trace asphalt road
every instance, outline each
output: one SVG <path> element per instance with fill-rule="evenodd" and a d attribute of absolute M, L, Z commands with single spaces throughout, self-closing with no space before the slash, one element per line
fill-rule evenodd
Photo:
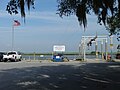
<path fill-rule="evenodd" d="M 22 61 L 20 62 L 9 62 L 3 63 L 5 62 L 0 62 L 0 90 L 120 90 L 120 63 L 111 62 L 97 63 L 82 63 L 78 62 L 60 63 L 50 63 L 30 62 Z"/>

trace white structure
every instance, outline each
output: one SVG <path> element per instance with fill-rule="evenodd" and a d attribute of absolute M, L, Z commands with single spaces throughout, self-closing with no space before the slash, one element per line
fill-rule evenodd
<path fill-rule="evenodd" d="M 108 40 L 107 36 L 99 36 L 95 35 L 97 36 L 82 36 L 81 43 L 80 41 L 79 48 L 79 56 L 83 59 L 85 60 L 86 58 L 86 48 L 87 46 L 91 46 L 92 43 L 96 43 L 95 44 L 96 58 L 98 58 L 98 50 L 97 52 L 98 48 L 98 42 L 101 42 L 101 47 L 102 59 L 103 57 L 103 44 L 105 41 L 105 51 L 106 61 L 107 59 L 107 44 Z"/>
<path fill-rule="evenodd" d="M 53 51 L 56 52 L 65 52 L 65 45 L 54 45 L 53 47 Z"/>

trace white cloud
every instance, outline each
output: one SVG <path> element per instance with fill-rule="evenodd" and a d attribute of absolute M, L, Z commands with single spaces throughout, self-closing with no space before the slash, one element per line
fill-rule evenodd
<path fill-rule="evenodd" d="M 48 12 L 30 12 L 30 14 L 27 14 L 26 17 L 28 19 L 35 19 L 42 20 L 55 21 L 64 21 L 62 20 L 66 21 L 70 21 L 68 20 L 72 21 L 71 20 L 76 18 L 72 16 L 73 17 L 66 17 L 62 18 L 57 14 L 55 13 L 57 12 L 50 12 L 46 11 Z"/>

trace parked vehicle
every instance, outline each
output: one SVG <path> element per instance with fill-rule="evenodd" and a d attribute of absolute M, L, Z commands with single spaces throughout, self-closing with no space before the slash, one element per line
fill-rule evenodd
<path fill-rule="evenodd" d="M 5 55 L 5 53 L 4 52 L 0 52 L 0 62 L 3 61 L 3 55 Z"/>
<path fill-rule="evenodd" d="M 53 61 L 56 62 L 62 62 L 63 60 L 63 54 L 55 53 L 53 56 Z"/>
<path fill-rule="evenodd" d="M 3 55 L 3 60 L 4 62 L 11 61 L 21 61 L 22 56 L 21 55 L 21 54 L 16 51 L 10 51 L 5 55 Z"/>
<path fill-rule="evenodd" d="M 111 60 L 111 55 L 109 53 L 107 56 L 107 60 Z M 106 55 L 104 55 L 104 59 L 106 60 Z"/>
<path fill-rule="evenodd" d="M 117 53 L 116 55 L 116 59 L 120 59 L 120 53 Z"/>
<path fill-rule="evenodd" d="M 118 51 L 116 55 L 116 59 L 120 59 L 120 43 L 117 47 Z"/>
<path fill-rule="evenodd" d="M 70 60 L 66 57 L 64 57 L 64 55 L 60 53 L 55 53 L 53 56 L 52 60 L 55 62 L 66 62 Z"/>

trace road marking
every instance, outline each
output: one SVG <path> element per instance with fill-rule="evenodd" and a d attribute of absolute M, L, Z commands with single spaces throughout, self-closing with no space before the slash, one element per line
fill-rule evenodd
<path fill-rule="evenodd" d="M 102 80 L 91 78 L 87 77 L 83 77 L 86 79 L 99 82 L 104 83 L 110 83 L 110 82 Z"/>

